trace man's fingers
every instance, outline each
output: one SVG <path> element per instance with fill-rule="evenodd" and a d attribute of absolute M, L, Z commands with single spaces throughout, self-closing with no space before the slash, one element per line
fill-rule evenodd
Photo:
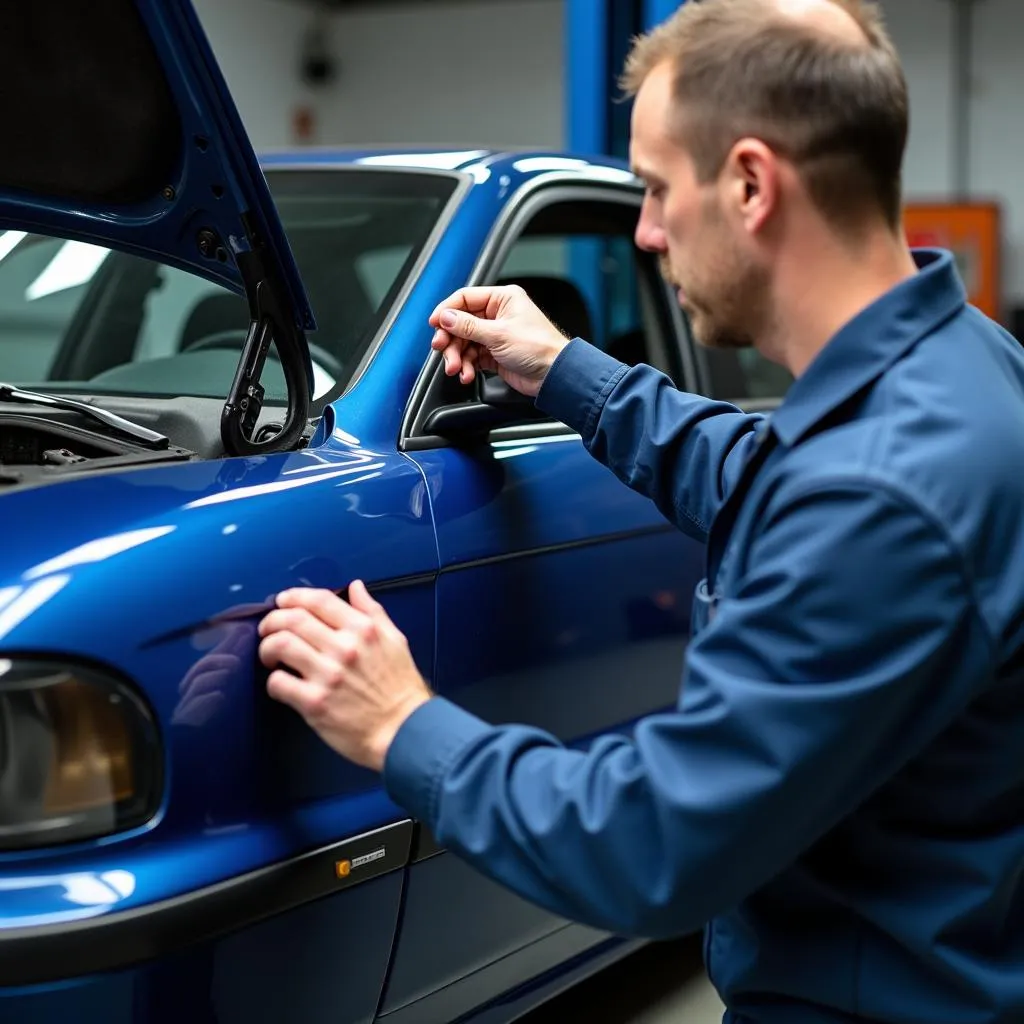
<path fill-rule="evenodd" d="M 446 376 L 452 377 L 458 374 L 462 383 L 469 384 L 475 379 L 477 367 L 481 359 L 487 354 L 487 350 L 474 343 L 453 338 L 446 342 L 443 352 Z"/>
<path fill-rule="evenodd" d="M 460 382 L 467 385 L 472 383 L 476 376 L 476 366 L 481 350 L 475 346 L 470 346 L 463 352 L 463 364 L 460 376 Z"/>
<path fill-rule="evenodd" d="M 486 347 L 494 346 L 504 338 L 504 327 L 498 322 L 473 315 L 469 313 L 446 310 L 441 314 L 440 327 L 455 341 L 460 339 L 464 342 L 469 342 Z"/>
<path fill-rule="evenodd" d="M 274 632 L 260 642 L 259 649 L 260 660 L 267 669 L 274 669 L 281 665 L 286 666 L 307 679 L 327 680 L 336 674 L 336 666 L 302 637 L 289 631 Z"/>
<path fill-rule="evenodd" d="M 499 368 L 498 363 L 490 353 L 485 350 L 478 351 L 477 364 L 477 370 L 484 372 L 497 372 Z"/>
<path fill-rule="evenodd" d="M 390 619 L 382 605 L 372 597 L 362 580 L 354 580 L 349 587 L 349 599 L 353 608 L 371 618 L 379 624 L 390 623 Z"/>
<path fill-rule="evenodd" d="M 429 324 L 436 328 L 442 326 L 440 320 L 441 314 L 446 310 L 463 311 L 469 313 L 486 313 L 497 290 L 493 287 L 482 286 L 464 288 L 452 294 L 436 307 L 428 319 Z"/>
<path fill-rule="evenodd" d="M 322 699 L 320 688 L 303 682 L 283 670 L 277 670 L 270 673 L 267 682 L 267 693 L 271 698 L 292 708 L 304 717 L 313 713 Z"/>
<path fill-rule="evenodd" d="M 279 632 L 290 632 L 305 641 L 315 650 L 333 659 L 338 658 L 342 653 L 342 639 L 344 630 L 331 627 L 320 618 L 304 608 L 279 608 L 266 616 L 261 626 L 264 636 L 270 636 Z"/>
<path fill-rule="evenodd" d="M 453 376 L 461 371 L 463 366 L 464 348 L 468 349 L 471 346 L 457 339 L 452 339 L 444 350 L 443 355 L 446 375 Z"/>
<path fill-rule="evenodd" d="M 296 608 L 304 609 L 331 628 L 338 629 L 350 627 L 358 621 L 348 603 L 332 591 L 326 589 L 297 587 L 283 591 L 276 596 L 277 609 Z M 273 629 L 273 622 L 280 622 L 270 613 L 261 623 L 261 635 L 266 635 L 268 622 Z"/>
<path fill-rule="evenodd" d="M 298 637 L 313 650 L 324 655 L 332 662 L 349 663 L 353 655 L 352 643 L 367 639 L 373 634 L 375 625 L 390 624 L 390 619 L 383 607 L 371 597 L 364 583 L 359 579 L 350 585 L 347 602 L 330 591 L 302 588 L 285 591 L 278 595 L 278 608 L 267 614 L 260 624 L 260 635 L 265 638 L 264 643 L 278 635 Z"/>

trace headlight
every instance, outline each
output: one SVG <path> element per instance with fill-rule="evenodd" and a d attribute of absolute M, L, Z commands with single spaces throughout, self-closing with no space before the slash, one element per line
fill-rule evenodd
<path fill-rule="evenodd" d="M 87 668 L 25 659 L 0 660 L 0 850 L 30 847 L 105 835 L 144 824 L 157 810 L 161 780 L 159 747 L 153 718 L 140 699 L 120 683 Z"/>

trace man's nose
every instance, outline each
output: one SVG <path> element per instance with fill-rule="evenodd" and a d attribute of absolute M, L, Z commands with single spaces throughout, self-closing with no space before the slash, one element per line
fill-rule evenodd
<path fill-rule="evenodd" d="M 650 214 L 645 203 L 640 215 L 635 232 L 635 242 L 638 248 L 645 251 L 656 253 L 662 253 L 667 252 L 667 243 L 665 233 L 659 224 Z"/>

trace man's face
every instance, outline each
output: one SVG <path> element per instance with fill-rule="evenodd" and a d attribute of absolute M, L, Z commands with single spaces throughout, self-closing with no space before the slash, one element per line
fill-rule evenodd
<path fill-rule="evenodd" d="M 678 290 L 679 302 L 688 316 L 696 340 L 704 346 L 718 348 L 744 348 L 752 346 L 763 323 L 769 297 L 767 272 L 750 251 L 749 241 L 725 214 L 717 181 L 699 184 L 690 155 L 671 134 L 672 68 L 666 62 L 650 72 L 636 97 L 633 110 L 630 151 L 633 168 L 646 181 L 647 189 L 635 235 L 636 244 L 642 249 L 660 254 L 662 273 Z"/>

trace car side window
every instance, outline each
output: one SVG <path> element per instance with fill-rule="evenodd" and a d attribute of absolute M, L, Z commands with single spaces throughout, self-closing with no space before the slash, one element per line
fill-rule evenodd
<path fill-rule="evenodd" d="M 660 273 L 656 257 L 637 248 L 633 240 L 641 196 L 635 192 L 575 188 L 558 190 L 557 196 L 534 195 L 511 222 L 506 235 L 491 250 L 492 255 L 477 283 L 484 285 L 518 284 L 567 336 L 578 337 L 630 365 L 645 363 L 665 373 L 680 387 L 694 372 L 687 341 L 681 338 L 668 301 L 668 289 Z M 408 412 L 401 444 L 407 451 L 449 443 L 476 443 L 490 431 L 512 429 L 517 435 L 565 430 L 544 415 L 530 400 L 514 395 L 490 374 L 481 374 L 471 389 L 446 376 L 437 360 L 422 382 Z"/>
<path fill-rule="evenodd" d="M 645 362 L 677 378 L 678 361 L 674 346 L 665 344 L 666 330 L 658 311 L 659 281 L 653 258 L 637 249 L 632 238 L 638 210 L 630 204 L 606 202 L 564 201 L 543 208 L 517 235 L 492 277 L 496 284 L 519 284 L 554 323 L 567 335 L 580 337 L 629 365 Z"/>
<path fill-rule="evenodd" d="M 0 231 L 0 257 L 5 267 L 0 279 L 0 363 L 3 379 L 12 383 L 34 385 L 47 380 L 61 344 L 67 324 L 75 315 L 85 298 L 91 280 L 107 255 L 107 250 L 93 245 L 19 231 Z"/>
<path fill-rule="evenodd" d="M 730 349 L 708 349 L 697 345 L 697 357 L 703 364 L 709 385 L 709 397 L 726 401 L 742 406 L 771 406 L 780 403 L 793 382 L 792 376 L 782 367 L 768 360 L 753 349 L 736 350 Z"/>

